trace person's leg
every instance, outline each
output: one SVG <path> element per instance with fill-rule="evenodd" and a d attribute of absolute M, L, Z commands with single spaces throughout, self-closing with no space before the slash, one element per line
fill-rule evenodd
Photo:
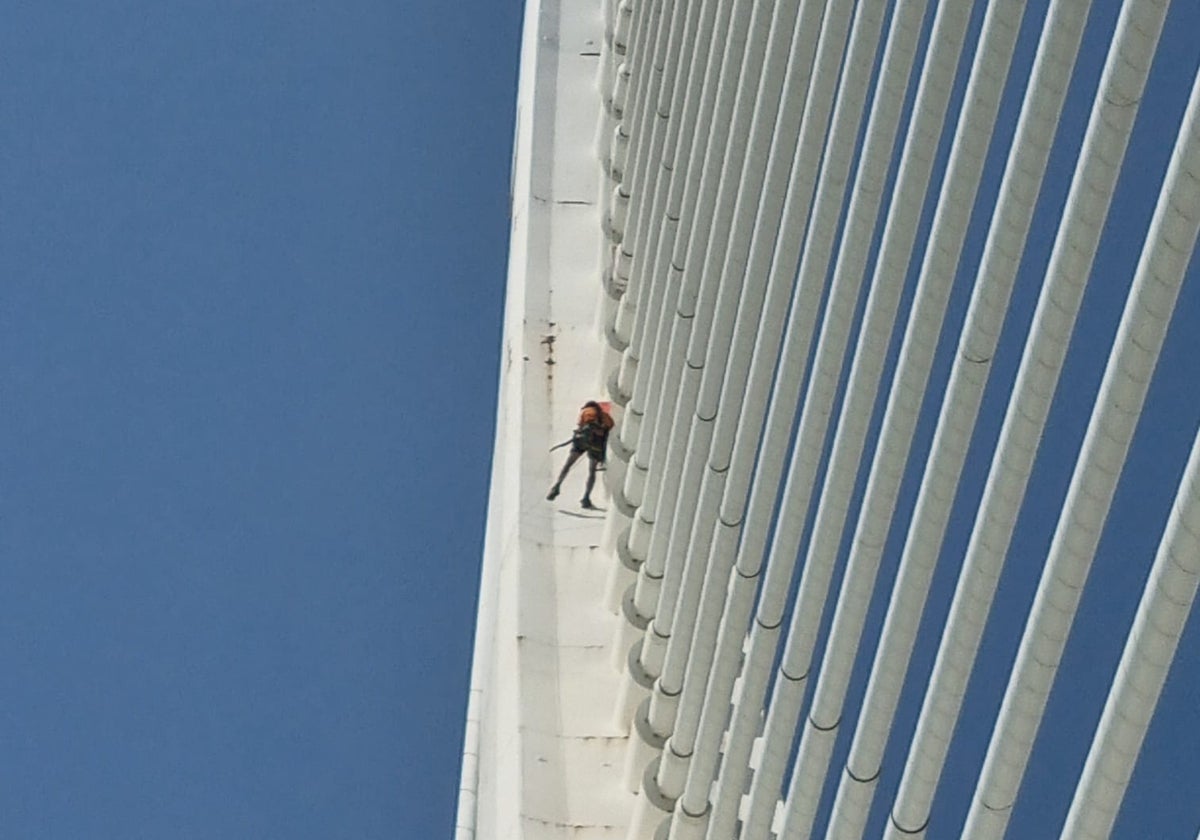
<path fill-rule="evenodd" d="M 595 483 L 598 462 L 595 458 L 589 457 L 589 468 L 585 492 L 582 501 L 583 507 L 588 508 L 593 506 L 590 499 L 590 495 Z"/>
<path fill-rule="evenodd" d="M 582 455 L 582 451 L 573 449 L 569 454 L 557 480 L 555 486 L 560 486 L 565 479 L 569 472 Z"/>
<path fill-rule="evenodd" d="M 552 500 L 557 497 L 561 488 L 561 484 L 566 477 L 572 467 L 582 454 L 582 452 L 577 450 L 571 450 L 557 480 L 550 490 L 547 496 L 547 500 Z"/>

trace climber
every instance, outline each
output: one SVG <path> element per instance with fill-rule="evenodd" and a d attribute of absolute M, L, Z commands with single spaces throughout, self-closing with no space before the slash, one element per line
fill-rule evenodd
<path fill-rule="evenodd" d="M 579 416 L 578 423 L 570 441 L 571 450 L 557 480 L 547 495 L 547 500 L 553 500 L 559 495 L 563 481 L 577 460 L 586 453 L 589 459 L 589 469 L 585 492 L 581 502 L 582 508 L 591 510 L 596 509 L 590 498 L 598 468 L 605 463 L 608 434 L 614 425 L 614 420 L 597 401 L 588 401 L 584 405 Z"/>

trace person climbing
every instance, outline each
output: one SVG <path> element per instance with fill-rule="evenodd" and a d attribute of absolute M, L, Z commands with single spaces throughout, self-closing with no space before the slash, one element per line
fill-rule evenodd
<path fill-rule="evenodd" d="M 595 509 L 590 498 L 599 466 L 605 463 L 608 433 L 615 425 L 613 419 L 597 401 L 588 401 L 584 405 L 579 416 L 577 427 L 572 434 L 571 442 L 571 450 L 557 480 L 547 495 L 547 500 L 553 500 L 559 495 L 562 483 L 577 460 L 586 453 L 589 459 L 589 469 L 585 492 L 580 505 L 585 509 Z"/>

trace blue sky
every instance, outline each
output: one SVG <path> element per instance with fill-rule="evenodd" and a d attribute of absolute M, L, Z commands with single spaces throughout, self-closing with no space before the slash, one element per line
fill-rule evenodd
<path fill-rule="evenodd" d="M 449 836 L 452 826 L 491 445 L 508 222 L 508 182 L 519 36 L 519 4 L 354 2 L 77 2 L 9 4 L 1 30 L 0 291 L 0 655 L 6 685 L 0 703 L 0 806 L 6 838 L 376 838 Z"/>
<path fill-rule="evenodd" d="M 21 838 L 434 838 L 451 833 L 490 459 L 508 226 L 508 186 L 521 4 L 276 1 L 10 3 L 0 35 L 0 423 L 0 749 L 0 808 L 6 836 Z M 959 827 L 1016 645 L 1196 67 L 1200 6 L 1180 0 L 1173 7 L 1026 507 L 933 818 Z M 1200 415 L 1195 334 L 1200 298 L 1192 267 L 1070 645 L 1013 827 L 1015 837 L 1061 822 Z M 1095 7 L 993 381 L 944 558 L 961 556 L 1017 361 L 1118 4 L 1108 0 Z M 1178 782 L 1200 775 L 1199 626 L 1191 621 L 1115 836 L 1194 837 L 1198 813 Z M 912 672 L 927 673 L 958 567 L 942 560 Z M 1012 81 L 1023 85 L 1046 0 L 1031 1 Z M 906 739 L 920 704 L 919 686 L 905 694 L 894 735 Z M 992 155 L 979 206 L 993 202 L 1004 160 Z M 934 421 L 926 415 L 909 466 L 922 464 Z M 888 589 L 903 532 L 896 529 L 880 580 Z M 877 804 L 893 790 L 900 769 L 890 753 Z M 977 264 L 983 230 L 969 236 L 963 270 Z M 946 322 L 955 331 L 969 295 L 961 286 Z M 852 721 L 867 672 L 859 668 L 845 714 Z M 1010 95 L 1000 119 L 1010 133 L 1019 105 Z M 917 485 L 911 474 L 898 517 L 906 517 Z M 883 615 L 880 601 L 863 639 L 872 643 Z M 949 372 L 948 356 L 934 371 L 933 392 Z"/>

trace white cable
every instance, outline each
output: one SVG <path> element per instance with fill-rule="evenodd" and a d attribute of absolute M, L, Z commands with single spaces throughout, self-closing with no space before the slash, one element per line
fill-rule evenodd
<path fill-rule="evenodd" d="M 1187 620 L 1193 607 L 1200 575 L 1200 435 L 1195 442 L 1127 642 L 1061 836 L 1062 840 L 1102 840 L 1109 836 Z"/>
<path fill-rule="evenodd" d="M 766 182 L 748 261 L 747 276 L 767 275 L 767 293 L 761 320 L 757 325 L 741 320 L 734 335 L 735 353 L 730 362 L 731 375 L 722 386 L 722 404 L 741 401 L 741 414 L 735 418 L 730 410 L 718 417 L 710 469 L 727 469 L 734 483 L 753 461 L 766 398 L 756 396 L 770 384 L 789 294 L 796 283 L 795 270 L 799 244 L 785 234 L 775 249 L 780 211 L 786 216 L 782 227 L 787 228 L 806 203 L 795 198 L 806 193 L 806 168 L 791 166 L 806 100 L 810 68 L 822 11 L 817 0 L 806 0 L 797 20 L 779 117 L 782 128 L 770 151 Z M 720 529 L 712 547 L 715 555 L 732 554 L 736 545 L 723 540 L 730 532 Z M 748 363 L 751 379 L 743 395 L 733 383 L 743 378 Z M 734 428 L 738 429 L 737 448 L 733 453 Z M 745 359 L 752 345 L 753 361 Z M 803 148 L 811 148 L 815 142 L 801 143 Z"/>
<path fill-rule="evenodd" d="M 692 126 L 693 131 L 683 134 L 674 154 L 662 236 L 652 258 L 654 282 L 666 284 L 651 361 L 639 366 L 630 405 L 621 434 L 626 447 L 636 452 L 625 477 L 625 497 L 642 500 L 631 528 L 629 548 L 638 561 L 645 561 L 649 544 L 643 546 L 638 540 L 639 524 L 653 525 L 661 490 L 658 471 L 649 477 L 651 462 L 664 456 L 667 441 L 660 430 L 669 429 L 670 417 L 663 417 L 662 407 L 674 408 L 680 379 L 667 373 L 677 373 L 678 363 L 667 365 L 673 354 L 671 339 L 674 330 L 690 329 L 690 314 L 683 325 L 677 326 L 680 301 L 693 298 L 694 292 L 680 288 L 685 278 L 669 261 L 678 239 L 687 237 L 686 229 L 696 217 L 689 209 L 684 227 L 683 208 L 694 207 L 706 150 L 716 132 L 712 120 L 722 55 L 717 50 L 731 7 L 725 0 L 705 0 L 699 24 L 699 43 L 708 43 L 711 49 L 694 51 L 684 107 L 684 127 Z M 687 278 L 689 283 L 698 284 L 699 278 L 694 273 Z M 647 416 L 643 422 L 630 415 Z M 676 345 L 675 353 L 683 353 Z"/>
<path fill-rule="evenodd" d="M 667 279 L 662 240 L 669 239 L 666 250 L 672 249 L 679 216 L 678 198 L 691 160 L 699 166 L 713 127 L 703 120 L 711 115 L 712 97 L 705 98 L 704 84 L 714 72 L 709 66 L 720 61 L 720 54 L 706 49 L 693 50 L 682 85 L 676 85 L 670 105 L 671 117 L 668 121 L 656 187 L 666 191 L 655 196 L 659 201 L 643 247 L 635 258 L 624 242 L 618 249 L 617 266 L 628 266 L 631 285 L 659 286 L 658 295 L 664 295 L 661 284 Z M 662 320 L 670 326 L 674 299 L 668 292 L 657 307 L 648 307 L 645 341 L 650 350 L 641 361 L 624 359 L 619 381 L 622 390 L 630 395 L 627 416 L 619 431 L 623 448 L 632 451 L 639 446 L 640 419 L 652 402 L 650 369 L 658 351 L 663 350 Z M 714 22 L 721 0 L 705 0 L 701 5 L 687 4 L 683 37 L 684 43 L 715 44 Z M 635 163 L 643 163 L 639 156 Z"/>
<path fill-rule="evenodd" d="M 942 542 L 1014 282 L 1087 16 L 1087 6 L 1071 0 L 1055 0 L 1049 13 L 1009 157 L 976 286 L 971 299 L 922 482 L 852 746 L 838 790 L 828 832 L 829 837 L 857 838 L 862 836 L 931 579 Z"/>
<path fill-rule="evenodd" d="M 743 784 L 745 769 L 758 723 L 782 615 L 782 593 L 787 590 L 796 548 L 785 549 L 777 533 L 763 586 L 764 597 L 751 636 L 750 650 L 743 668 L 741 694 L 735 703 L 734 718 L 726 749 L 709 838 L 719 838 L 732 829 Z M 775 487 L 785 459 L 769 446 L 772 430 L 780 437 L 779 447 L 787 443 L 803 366 L 791 392 L 781 403 L 789 407 L 785 424 L 769 428 L 750 504 L 750 513 L 738 559 L 739 578 L 757 576 L 765 532 L 774 504 Z M 920 206 L 929 174 L 929 135 L 938 136 L 949 90 L 930 90 L 932 82 L 923 82 L 916 109 L 917 129 L 905 145 L 905 163 L 899 176 L 894 207 Z M 968 16 L 958 7 L 940 13 L 932 39 L 927 67 L 954 68 L 962 43 Z M 864 157 L 865 188 L 878 188 L 885 168 L 879 165 L 878 152 L 890 148 L 896 125 L 888 118 L 880 125 L 867 128 L 871 145 L 890 135 L 882 145 Z M 902 19 L 900 46 L 893 57 L 903 68 L 911 64 L 911 47 L 919 27 L 920 9 L 910 7 Z M 884 253 L 894 260 L 903 251 L 906 261 L 915 233 L 911 227 L 891 224 L 885 234 Z M 865 247 L 846 260 L 847 250 L 841 252 L 836 276 L 846 281 L 862 269 Z M 874 196 L 852 211 L 853 226 L 866 219 L 864 230 L 872 228 L 878 199 Z M 784 354 L 783 369 L 808 357 L 805 352 Z M 898 83 L 902 92 L 908 69 L 894 77 L 885 73 L 886 84 Z M 801 312 L 815 314 L 815 307 L 793 306 L 793 319 Z M 773 418 L 781 401 L 778 384 L 772 399 Z M 828 336 L 827 353 L 839 342 Z M 786 528 L 791 518 L 785 514 L 779 521 Z M 854 237 L 847 242 L 853 249 L 858 243 Z M 891 58 L 885 58 L 885 67 L 892 67 Z M 773 471 L 773 481 L 762 476 Z M 897 106 L 903 95 L 894 98 Z M 894 93 L 885 86 L 886 95 Z"/>
<path fill-rule="evenodd" d="M 928 688 L 885 837 L 897 839 L 923 836 L 942 768 L 1020 506 L 1107 212 L 1165 10 L 1149 0 L 1132 0 L 1124 7 L 1108 56 L 1028 340 L 1010 400 Z"/>
<path fill-rule="evenodd" d="M 613 328 L 615 341 L 627 344 L 625 368 L 653 351 L 654 330 L 646 330 L 651 312 L 646 288 L 655 279 L 645 270 L 653 254 L 662 224 L 662 211 L 669 175 L 663 159 L 668 136 L 679 131 L 680 113 L 671 121 L 672 105 L 681 101 L 689 81 L 687 75 L 679 72 L 679 53 L 686 36 L 685 24 L 692 21 L 697 15 L 685 16 L 684 3 L 666 0 L 659 28 L 655 35 L 655 54 L 652 61 L 652 79 L 643 94 L 645 101 L 641 103 L 640 139 L 645 148 L 631 146 L 631 154 L 636 154 L 634 172 L 628 188 L 632 198 L 628 224 L 634 232 L 614 247 L 620 256 L 614 261 L 617 267 L 627 264 L 631 267 Z M 628 332 L 621 328 L 630 323 Z"/>
<path fill-rule="evenodd" d="M 685 677 L 678 718 L 664 754 L 660 776 L 664 781 L 663 790 L 674 797 L 683 793 L 684 774 L 689 769 L 724 605 L 726 587 L 735 556 L 733 549 L 712 552 L 714 531 L 710 524 L 717 520 L 725 486 L 726 468 L 708 469 L 703 476 L 702 493 L 688 550 L 690 559 L 708 567 L 702 581 L 683 600 L 683 615 L 697 615 L 691 638 L 672 640 L 691 644 L 678 646 L 687 656 Z M 816 151 L 826 144 L 826 128 L 842 64 L 853 3 L 848 0 L 839 0 L 828 7 L 823 22 L 804 119 L 801 159 L 792 169 L 806 166 L 805 153 L 816 161 Z M 738 370 L 722 381 L 714 377 L 710 380 L 717 386 L 702 394 L 697 414 L 721 411 L 725 417 L 738 418 L 750 354 L 741 353 Z M 852 126 L 838 140 L 853 144 L 865 91 L 881 25 L 882 7 L 875 7 L 879 14 L 866 16 L 871 25 L 863 27 L 859 40 L 869 47 L 866 58 L 850 76 L 861 76 L 862 91 Z M 704 827 L 699 819 L 671 826 L 673 836 L 702 837 Z M 713 460 L 727 466 L 733 441 L 732 435 L 721 442 L 726 451 L 713 453 Z M 747 286 L 766 282 L 766 274 L 747 274 Z M 731 390 L 740 395 L 734 400 L 721 405 L 718 396 Z M 791 41 L 792 20 L 783 34 Z M 665 784 L 669 771 L 674 771 L 674 783 Z M 752 313 L 752 323 L 758 323 L 758 310 Z M 723 431 L 733 429 L 734 423 L 723 424 Z M 780 227 L 776 218 L 771 228 Z"/>
<path fill-rule="evenodd" d="M 814 377 L 838 376 L 849 328 L 849 317 L 833 317 L 829 314 L 855 305 L 881 200 L 925 8 L 925 0 L 901 0 L 895 11 L 885 50 L 843 237 L 831 287 L 830 298 L 814 363 Z M 700 739 L 705 757 L 692 770 L 684 800 L 696 812 L 714 773 L 717 743 L 723 730 L 763 559 L 747 534 L 748 550 L 738 553 L 737 570 L 731 581 L 730 603 L 721 625 L 716 662 L 707 690 Z M 794 322 L 816 308 L 825 275 L 853 143 L 865 93 L 856 87 L 868 80 L 853 76 L 854 83 L 841 89 L 826 150 L 815 205 L 791 317 Z M 742 530 L 747 492 L 778 344 L 765 341 L 760 331 L 750 383 L 738 429 L 739 448 L 729 468 L 730 475 L 714 541 L 735 547 Z M 763 689 L 754 696 L 754 685 L 765 683 L 769 662 L 757 668 L 750 662 L 752 673 L 762 674 L 761 679 L 744 679 L 742 698 L 737 701 L 738 716 L 744 721 L 727 746 L 715 792 L 708 836 L 717 839 L 732 834 L 752 735 L 749 720 L 757 720 Z M 800 353 L 784 353 L 779 388 L 792 379 L 798 395 L 800 374 L 790 375 L 786 370 L 797 363 Z M 855 26 L 848 62 L 851 67 L 863 66 L 859 39 L 866 34 Z M 796 397 L 772 400 L 772 412 L 794 418 Z M 774 475 L 776 485 L 783 465 L 761 464 L 762 472 Z M 788 330 L 790 338 L 804 334 L 799 323 Z M 748 439 L 748 449 L 742 449 L 741 442 Z"/>
<path fill-rule="evenodd" d="M 810 834 L 842 715 L 851 670 L 854 663 L 930 371 L 995 123 L 1024 9 L 1023 2 L 989 5 L 974 60 L 909 318 L 846 569 L 788 795 L 781 838 L 803 838 Z M 789 635 L 782 670 L 793 675 L 809 667 L 812 640 Z M 802 692 L 793 680 L 779 680 L 776 686 L 797 695 L 784 708 L 798 707 Z M 805 584 L 813 578 L 804 575 L 797 613 L 809 602 Z M 795 723 L 778 716 L 784 731 L 790 732 Z M 773 709 L 768 721 L 768 739 L 775 714 Z"/>
<path fill-rule="evenodd" d="M 827 140 L 811 225 L 808 231 L 800 269 L 800 287 L 821 288 L 827 270 L 849 169 L 882 25 L 883 8 L 876 5 L 858 5 L 846 66 L 850 69 L 839 90 L 830 136 Z M 852 203 L 850 227 L 843 241 L 842 258 L 849 252 L 865 256 L 891 154 L 924 7 L 922 0 L 901 2 L 883 62 L 881 93 L 876 97 Z M 733 581 L 727 614 L 722 620 L 720 648 L 706 694 L 701 740 L 702 758 L 692 770 L 683 806 L 699 812 L 715 772 L 717 749 L 752 603 L 761 554 L 752 560 L 746 555 Z M 717 527 L 716 539 L 736 546 L 749 471 L 741 465 L 752 463 L 763 406 L 751 416 L 754 430 L 744 457 L 737 455 L 730 474 L 745 473 L 744 479 L 733 479 Z M 828 314 L 815 363 L 816 375 L 840 366 L 850 319 L 831 319 Z M 862 273 L 861 262 L 856 271 L 840 259 L 830 299 L 845 300 L 852 311 Z M 723 596 L 728 574 L 710 583 Z M 725 519 L 736 510 L 736 523 Z"/>
<path fill-rule="evenodd" d="M 1046 704 L 1156 364 L 1200 225 L 1200 112 L 1194 95 L 1173 154 L 1136 274 L 1047 559 L 968 816 L 966 834 L 973 838 L 1001 838 L 1011 815 Z"/>
<path fill-rule="evenodd" d="M 711 146 L 705 160 L 697 220 L 686 251 L 680 254 L 685 272 L 702 275 L 683 364 L 682 381 L 664 472 L 664 483 L 675 483 L 671 519 L 661 518 L 651 542 L 652 555 L 657 541 L 665 555 L 663 584 L 654 614 L 657 631 L 669 627 L 669 640 L 650 706 L 654 730 L 666 737 L 672 729 L 695 616 L 694 605 L 705 567 L 686 551 L 695 519 L 699 487 L 712 436 L 712 420 L 696 413 L 701 384 L 724 371 L 744 274 L 731 265 L 731 275 L 708 267 L 725 265 L 743 169 L 767 45 L 763 36 L 769 31 L 771 4 L 754 3 L 752 10 L 733 9 L 731 30 L 725 34 L 728 59 L 718 91 L 718 103 L 728 102 L 728 109 L 719 107 L 715 119 L 724 123 L 729 142 L 722 147 Z M 765 161 L 749 161 L 753 179 L 760 182 Z M 757 128 L 766 139 L 773 120 L 763 120 Z M 788 39 L 780 39 L 772 47 L 786 51 Z M 754 205 L 747 202 L 743 209 L 752 215 Z M 647 634 L 657 641 L 661 632 Z"/>
<path fill-rule="evenodd" d="M 661 84 L 661 72 L 654 73 L 654 53 L 660 44 L 660 33 L 666 29 L 662 13 L 663 3 L 674 3 L 676 0 L 649 0 L 638 5 L 632 18 L 629 46 L 623 61 L 617 67 L 617 76 L 625 89 L 626 103 L 616 129 L 609 156 L 610 174 L 617 176 L 618 184 L 613 190 L 614 198 L 610 206 L 610 216 L 605 222 L 610 241 L 620 243 L 629 231 L 630 214 L 638 212 L 637 202 L 633 201 L 633 182 L 641 183 L 642 172 L 635 172 L 638 153 L 634 152 L 635 166 L 628 166 L 629 149 L 640 150 L 648 140 L 654 95 L 649 94 L 650 87 Z"/>

